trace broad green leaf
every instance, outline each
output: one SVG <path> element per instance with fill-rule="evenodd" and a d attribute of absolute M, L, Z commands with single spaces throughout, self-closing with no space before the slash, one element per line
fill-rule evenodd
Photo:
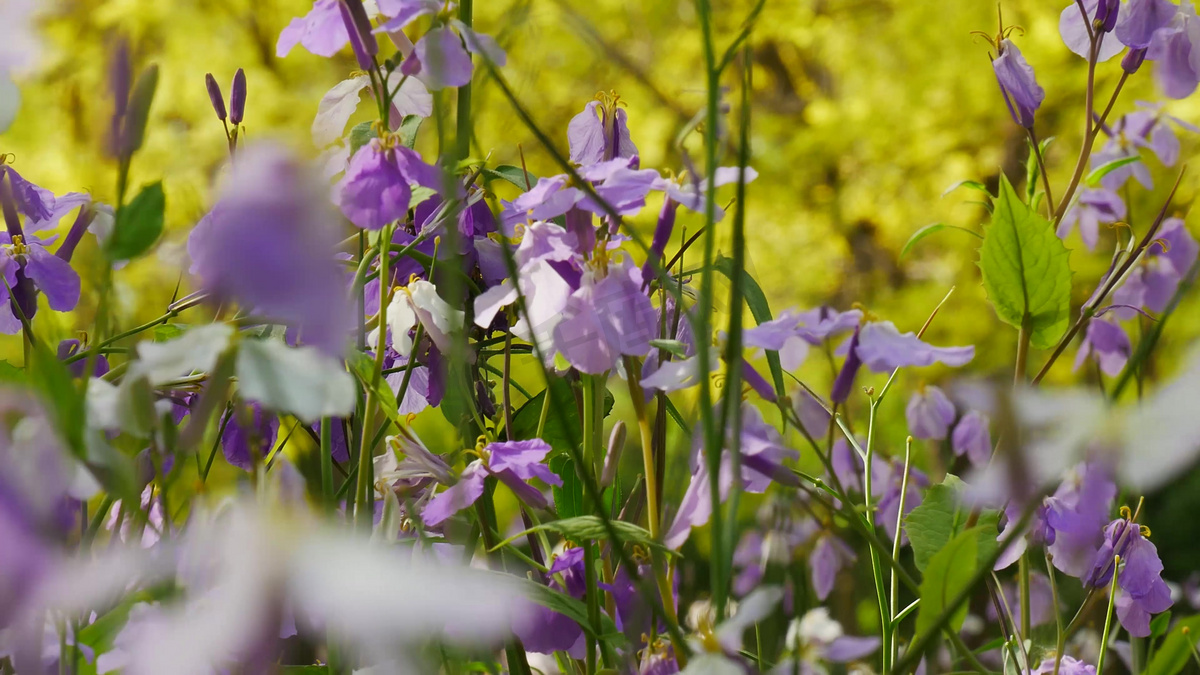
<path fill-rule="evenodd" d="M 378 137 L 372 122 L 368 121 L 355 125 L 351 130 L 349 135 L 350 155 L 354 154 L 373 139 Z"/>
<path fill-rule="evenodd" d="M 537 176 L 516 166 L 508 165 L 499 165 L 494 168 L 485 168 L 481 171 L 487 178 L 504 180 L 524 190 L 536 184 L 538 180 Z"/>
<path fill-rule="evenodd" d="M 1170 626 L 1170 621 L 1173 613 L 1169 610 L 1154 617 L 1150 622 L 1150 634 L 1147 640 L 1147 644 L 1152 645 L 1156 642 L 1158 638 L 1166 634 Z"/>
<path fill-rule="evenodd" d="M 525 536 L 530 533 L 541 531 L 553 531 L 574 542 L 582 542 L 588 540 L 608 540 L 608 531 L 602 519 L 596 516 L 586 515 L 569 518 L 562 518 L 558 520 L 541 524 L 518 533 L 497 544 L 492 550 L 495 550 Z M 622 542 L 639 544 L 666 551 L 662 544 L 653 540 L 648 531 L 634 524 L 618 520 L 610 520 L 611 525 Z"/>
<path fill-rule="evenodd" d="M 155 242 L 162 233 L 165 207 L 165 197 L 161 181 L 146 186 L 126 205 L 120 211 L 113 231 L 106 244 L 108 255 L 113 260 L 126 260 L 135 258 L 145 253 Z"/>
<path fill-rule="evenodd" d="M 1071 272 L 1069 265 L 1069 252 L 1055 233 L 1051 223 L 1022 202 L 1006 178 L 1001 176 L 1000 193 L 996 201 L 991 224 L 985 231 L 979 262 L 987 295 L 1001 320 L 1015 327 L 1027 324 L 1032 345 L 1038 348 L 1052 347 L 1067 330 L 1070 312 Z"/>
<path fill-rule="evenodd" d="M 952 539 L 936 554 L 930 559 L 920 586 L 921 603 L 916 621 L 915 634 L 919 636 L 928 633 L 935 628 L 936 621 L 950 605 L 956 596 L 964 590 L 972 579 L 982 557 L 979 550 L 980 528 L 971 528 L 961 532 Z M 968 608 L 966 603 L 962 603 L 952 614 L 948 624 L 949 629 L 955 632 L 960 630 Z"/>
<path fill-rule="evenodd" d="M 757 324 L 762 324 L 772 320 L 773 316 L 767 298 L 759 285 L 747 271 L 743 270 L 743 282 L 742 289 L 745 302 Z M 774 386 L 778 395 L 782 397 L 784 393 L 784 385 L 783 372 L 778 352 L 767 351 L 766 355 Z M 731 280 L 733 275 L 733 260 L 722 255 L 718 255 L 713 267 Z"/>
<path fill-rule="evenodd" d="M 1141 161 L 1140 154 L 1127 157 L 1123 157 L 1106 163 L 1096 168 L 1087 175 L 1084 182 L 1087 187 L 1095 187 L 1099 185 L 1102 179 L 1114 171 L 1125 166 Z"/>
<path fill-rule="evenodd" d="M 17 367 L 6 361 L 0 359 L 0 382 L 19 384 L 24 384 L 26 381 L 25 371 L 21 368 Z"/>
<path fill-rule="evenodd" d="M 902 260 L 905 256 L 916 243 L 929 236 L 943 230 L 952 229 L 962 231 L 972 235 L 983 240 L 983 236 L 973 230 L 959 226 L 951 225 L 940 223 L 934 223 L 925 226 L 916 231 L 907 241 L 899 255 Z"/>
<path fill-rule="evenodd" d="M 1163 641 L 1146 668 L 1143 675 L 1174 675 L 1182 671 L 1192 657 L 1192 650 L 1200 639 L 1200 614 L 1182 619 L 1169 631 Z"/>
<path fill-rule="evenodd" d="M 964 509 L 961 498 L 962 481 L 950 473 L 943 483 L 931 487 L 920 504 L 905 517 L 904 526 L 912 546 L 915 566 L 924 573 L 932 557 L 967 526 L 970 509 Z M 978 543 L 980 558 L 986 557 L 995 549 L 999 515 L 997 511 L 985 510 L 980 512 L 976 524 L 980 539 Z"/>
<path fill-rule="evenodd" d="M 550 388 L 553 397 L 550 401 L 541 438 L 551 445 L 556 453 L 568 453 L 572 446 L 578 447 L 582 440 L 582 431 L 577 400 L 571 384 L 567 380 L 560 378 L 552 378 Z M 544 389 L 520 407 L 514 415 L 511 439 L 524 440 L 536 438 L 546 393 Z M 606 389 L 604 399 L 604 416 L 608 416 L 614 404 L 614 396 Z"/>
<path fill-rule="evenodd" d="M 76 387 L 69 369 L 41 341 L 33 343 L 31 350 L 31 368 L 27 368 L 29 380 L 42 399 L 50 418 L 72 454 L 81 459 L 86 457 L 84 438 L 86 411 L 84 394 Z"/>

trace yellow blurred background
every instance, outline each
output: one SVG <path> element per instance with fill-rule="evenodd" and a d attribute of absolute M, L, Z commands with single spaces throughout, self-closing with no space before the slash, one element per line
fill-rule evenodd
<path fill-rule="evenodd" d="M 990 0 L 792 0 L 767 2 L 751 41 L 754 57 L 752 164 L 761 174 L 748 195 L 749 264 L 776 309 L 830 303 L 843 310 L 856 301 L 905 330 L 915 330 L 952 285 L 958 288 L 928 335 L 936 344 L 976 344 L 980 373 L 1007 372 L 1015 350 L 1015 332 L 999 323 L 985 299 L 975 264 L 977 240 L 949 231 L 926 240 L 901 261 L 897 254 L 914 230 L 937 221 L 979 229 L 987 215 L 968 190 L 942 195 L 948 185 L 967 178 L 994 184 L 1000 170 L 1020 181 L 1026 154 L 1024 135 L 1009 117 L 988 64 L 988 45 L 971 31 L 996 32 L 996 5 Z M 274 57 L 279 30 L 312 6 L 303 0 L 59 0 L 44 3 L 45 51 L 41 69 L 19 81 L 25 102 L 14 125 L 0 137 L 0 152 L 12 152 L 23 175 L 57 192 L 88 189 L 104 202 L 114 195 L 115 167 L 100 151 L 110 110 L 105 77 L 107 57 L 117 36 L 130 37 L 136 69 L 153 62 L 162 69 L 145 149 L 135 158 L 131 188 L 162 178 L 167 192 L 168 230 L 157 253 L 116 273 L 116 325 L 124 328 L 160 315 L 177 285 L 187 231 L 209 206 L 213 182 L 226 154 L 222 130 L 208 103 L 203 75 L 212 72 L 225 90 L 236 68 L 245 68 L 249 83 L 246 123 L 249 138 L 278 137 L 315 157 L 309 131 L 320 97 L 356 67 L 349 49 L 330 60 L 297 49 L 285 60 Z M 693 4 L 686 0 L 476 0 L 477 28 L 498 38 L 510 56 L 504 73 L 544 129 L 565 148 L 566 122 L 599 91 L 615 90 L 625 102 L 643 166 L 681 170 L 677 132 L 705 103 L 701 43 Z M 1015 38 L 1048 94 L 1036 124 L 1041 137 L 1056 136 L 1047 157 L 1055 190 L 1060 193 L 1074 165 L 1083 124 L 1084 61 L 1066 50 L 1058 34 L 1058 14 L 1068 1 L 1005 0 L 1004 20 L 1025 30 Z M 476 93 L 477 157 L 491 152 L 492 162 L 518 163 L 519 144 L 534 174 L 558 172 L 495 89 L 484 80 Z M 38 314 L 39 332 L 55 341 L 88 324 L 95 307 L 96 249 L 91 240 L 80 250 L 85 294 L 75 315 Z M 1075 235 L 1069 241 L 1075 278 L 1075 306 L 1087 298 L 1108 261 L 1114 235 L 1105 231 L 1100 249 L 1089 254 Z M 1144 229 L 1173 177 L 1151 157 L 1156 190 L 1133 192 L 1132 225 Z M 1196 299 L 1188 299 L 1165 334 L 1164 352 L 1176 355 L 1200 330 Z M 747 0 L 715 1 L 717 47 L 729 44 L 752 5 Z M 1131 81 L 1114 114 L 1133 110 L 1133 101 L 1159 99 L 1149 65 Z M 1118 58 L 1100 68 L 1097 88 L 1105 98 L 1119 75 Z M 1170 103 L 1170 113 L 1200 124 L 1200 105 L 1193 100 Z M 823 359 L 812 359 L 805 371 L 820 388 L 830 376 Z M 1190 204 L 1198 186 L 1195 174 L 1184 179 L 1177 204 Z M 1072 347 L 1050 379 L 1069 381 Z M 653 202 L 635 223 L 648 232 L 658 209 Z M 19 338 L 5 339 L 2 354 L 19 359 Z M 1194 154 L 1197 140 L 1183 133 L 1183 162 Z M 902 384 L 946 375 L 928 368 Z M 695 232 L 700 217 L 682 213 L 680 223 Z M 737 82 L 730 78 L 730 101 L 737 101 Z M 695 151 L 699 140 L 694 133 L 683 145 Z"/>

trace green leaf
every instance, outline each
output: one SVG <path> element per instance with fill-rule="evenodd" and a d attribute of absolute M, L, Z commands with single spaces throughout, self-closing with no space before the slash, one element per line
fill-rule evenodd
<path fill-rule="evenodd" d="M 980 239 L 984 239 L 982 235 L 970 229 L 958 226 L 939 223 L 935 223 L 925 226 L 916 231 L 907 241 L 899 255 L 902 260 L 905 256 L 916 243 L 929 236 L 945 229 L 952 229 L 962 231 L 972 235 Z"/>
<path fill-rule="evenodd" d="M 583 486 L 576 472 L 574 461 L 563 453 L 550 458 L 549 465 L 550 470 L 558 475 L 562 481 L 562 486 L 552 486 L 552 494 L 557 511 L 560 518 L 571 518 L 585 514 L 584 501 L 584 491 Z"/>
<path fill-rule="evenodd" d="M 542 531 L 552 531 L 573 542 L 582 542 L 588 540 L 606 540 L 609 533 L 602 519 L 596 516 L 584 515 L 543 523 L 518 533 L 498 543 L 492 550 L 496 550 L 531 533 Z M 634 524 L 618 520 L 609 520 L 610 523 L 622 542 L 639 544 L 668 552 L 662 544 L 653 540 L 648 531 Z"/>
<path fill-rule="evenodd" d="M 980 533 L 978 527 L 962 531 L 930 559 L 920 586 L 921 603 L 916 621 L 915 636 L 924 635 L 935 629 L 936 622 L 958 594 L 964 590 L 972 579 L 981 558 L 979 549 Z M 951 616 L 948 626 L 949 630 L 956 632 L 960 630 L 968 609 L 967 603 L 962 603 Z"/>
<path fill-rule="evenodd" d="M 1182 619 L 1168 632 L 1165 638 L 1146 668 L 1143 675 L 1175 675 L 1183 670 L 1192 656 L 1192 650 L 1200 639 L 1200 614 Z"/>
<path fill-rule="evenodd" d="M 1170 626 L 1170 620 L 1173 613 L 1169 610 L 1154 617 L 1150 622 L 1150 634 L 1147 640 L 1147 644 L 1152 645 L 1156 642 L 1159 637 L 1165 635 Z"/>
<path fill-rule="evenodd" d="M 1052 347 L 1067 330 L 1070 312 L 1071 272 L 1069 265 L 1069 252 L 1055 233 L 1052 224 L 1021 201 L 1006 178 L 1001 176 L 1000 192 L 990 226 L 986 229 L 979 262 L 987 295 L 1001 320 L 1015 327 L 1027 325 L 1032 345 L 1038 348 Z"/>
<path fill-rule="evenodd" d="M 497 179 L 506 181 L 524 190 L 536 184 L 538 180 L 537 176 L 516 166 L 508 165 L 499 165 L 494 168 L 486 168 L 482 169 L 482 174 L 490 179 Z"/>
<path fill-rule="evenodd" d="M 86 407 L 83 393 L 77 388 L 69 370 L 45 344 L 39 341 L 32 345 L 30 375 L 29 380 L 42 399 L 51 420 L 72 454 L 81 459 L 86 457 L 84 434 L 86 415 Z"/>
<path fill-rule="evenodd" d="M 109 258 L 115 261 L 132 259 L 146 253 L 162 233 L 165 207 L 165 197 L 161 181 L 145 186 L 137 196 L 121 209 L 112 234 L 108 240 L 106 246 Z"/>
<path fill-rule="evenodd" d="M 404 118 L 399 129 L 399 134 L 403 145 L 409 149 L 413 149 L 416 143 L 417 135 L 423 121 L 423 118 L 417 115 L 409 115 Z"/>
<path fill-rule="evenodd" d="M 978 191 L 987 195 L 990 200 L 992 197 L 985 184 L 978 181 L 968 180 L 964 180 L 953 184 L 946 188 L 941 195 L 943 198 L 952 192 L 960 188 L 966 188 Z"/>
<path fill-rule="evenodd" d="M 359 382 L 365 391 L 373 392 L 380 407 L 391 422 L 399 427 L 404 425 L 398 413 L 398 404 L 394 393 L 384 376 L 375 377 L 375 361 L 362 352 L 353 351 L 347 359 L 347 367 Z"/>
<path fill-rule="evenodd" d="M 759 285 L 747 271 L 743 270 L 743 297 L 755 320 L 758 325 L 771 321 L 773 317 L 767 298 Z M 784 393 L 783 371 L 778 353 L 773 351 L 767 351 L 766 356 L 776 392 L 782 397 Z M 733 259 L 719 254 L 714 264 L 714 269 L 720 272 L 732 281 L 733 274 Z"/>
<path fill-rule="evenodd" d="M 1099 185 L 1102 179 L 1114 171 L 1125 166 L 1141 161 L 1140 154 L 1127 157 L 1123 157 L 1106 163 L 1096 168 L 1087 175 L 1084 182 L 1087 187 L 1095 187 Z"/>
<path fill-rule="evenodd" d="M 688 346 L 682 342 L 677 340 L 657 339 L 652 339 L 649 344 L 653 347 L 662 349 L 677 357 L 686 359 Z"/>
<path fill-rule="evenodd" d="M 356 124 L 351 130 L 349 135 L 350 151 L 351 155 L 355 154 L 362 147 L 370 142 L 372 139 L 377 138 L 377 134 L 372 122 L 369 121 Z"/>
<path fill-rule="evenodd" d="M 571 383 L 561 378 L 552 378 L 549 389 L 552 397 L 541 437 L 558 453 L 568 453 L 572 446 L 578 446 L 582 441 L 582 429 L 579 414 L 579 407 Z M 529 440 L 537 437 L 537 431 L 547 390 L 543 390 L 520 407 L 514 415 L 511 439 L 516 440 Z M 606 390 L 604 398 L 604 416 L 607 417 L 612 410 L 615 400 L 611 392 Z"/>
<path fill-rule="evenodd" d="M 4 360 L 0 360 L 0 382 L 4 382 L 14 384 L 24 384 L 26 381 L 25 371 L 21 368 L 15 366 Z"/>
<path fill-rule="evenodd" d="M 934 486 L 929 489 L 920 505 L 915 508 L 905 517 L 904 526 L 912 546 L 915 566 L 924 573 L 932 558 L 951 540 L 965 529 L 969 516 L 969 510 L 963 510 L 961 496 L 963 482 L 950 473 L 943 483 Z M 995 511 L 986 510 L 981 512 L 977 521 L 979 535 L 978 550 L 981 558 L 989 554 L 995 547 L 999 514 Z"/>

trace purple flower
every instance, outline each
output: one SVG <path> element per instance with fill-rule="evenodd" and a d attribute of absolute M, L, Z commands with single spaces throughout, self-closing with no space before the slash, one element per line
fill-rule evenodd
<path fill-rule="evenodd" d="M 977 411 L 972 410 L 963 415 L 957 423 L 951 436 L 951 446 L 956 456 L 966 455 L 971 463 L 976 466 L 983 466 L 987 464 L 992 452 L 992 443 L 989 430 L 989 420 L 987 416 Z"/>
<path fill-rule="evenodd" d="M 1044 516 L 1048 527 L 1054 530 L 1053 540 L 1047 548 L 1057 569 L 1072 576 L 1081 577 L 1088 571 L 1088 567 L 1103 539 L 1099 533 L 1110 514 L 1118 491 L 1107 470 L 1097 463 L 1083 463 L 1074 468 L 1052 496 L 1046 499 Z"/>
<path fill-rule="evenodd" d="M 575 621 L 564 615 L 539 605 L 530 620 L 516 626 L 514 631 L 528 652 L 551 654 L 557 651 L 564 651 L 576 658 L 582 658 L 585 646 L 585 640 L 581 627 Z M 550 567 L 551 587 L 572 597 L 582 599 L 586 594 L 584 548 L 569 548 L 555 557 Z M 554 575 L 562 576 L 563 584 L 559 584 Z"/>
<path fill-rule="evenodd" d="M 335 257 L 339 236 L 337 221 L 327 208 L 321 184 L 289 153 L 276 145 L 252 145 L 241 151 L 215 207 L 193 230 L 187 243 L 193 271 L 206 291 L 219 297 L 232 299 L 289 325 L 303 341 L 318 347 L 330 355 L 341 356 L 352 323 L 346 296 L 346 273 Z"/>
<path fill-rule="evenodd" d="M 626 114 L 620 102 L 620 97 L 614 94 L 598 94 L 597 99 L 588 103 L 584 110 L 571 119 L 568 125 L 568 136 L 571 161 L 581 165 L 589 165 L 618 158 L 633 158 L 639 153 L 631 140 Z"/>
<path fill-rule="evenodd" d="M 16 310 L 18 306 L 27 319 L 32 319 L 36 309 L 36 292 L 40 291 L 45 294 L 50 307 L 56 311 L 66 312 L 74 309 L 80 297 L 80 279 L 69 263 L 46 250 L 42 241 L 33 237 L 11 236 L 6 232 L 0 232 L 0 272 L 9 288 L 0 287 L 0 333 L 15 334 L 21 330 L 21 324 Z M 13 289 L 13 296 L 9 294 L 8 288 Z"/>
<path fill-rule="evenodd" d="M 904 470 L 903 462 L 895 459 L 887 460 L 877 455 L 873 458 L 871 494 L 875 499 L 876 510 L 874 519 L 877 526 L 883 528 L 891 539 L 895 537 Z M 837 480 L 847 492 L 861 492 L 863 488 L 862 476 L 865 463 L 844 439 L 839 438 L 833 446 L 830 460 Z M 908 488 L 904 498 L 904 515 L 922 503 L 920 488 L 928 486 L 928 477 L 920 470 L 909 467 Z"/>
<path fill-rule="evenodd" d="M 1099 23 L 1100 33 L 1111 32 L 1115 27 L 1119 17 L 1120 0 L 1084 0 L 1082 4 L 1087 11 L 1088 21 L 1085 22 L 1078 3 L 1072 1 L 1061 12 L 1059 25 L 1060 33 L 1066 46 L 1074 53 L 1085 59 L 1089 58 L 1091 42 L 1088 25 Z M 1107 38 L 1102 42 L 1097 62 L 1105 62 L 1123 50 L 1124 46 L 1118 40 Z"/>
<path fill-rule="evenodd" d="M 475 31 L 456 19 L 452 19 L 447 23 L 439 23 L 418 40 L 413 51 L 402 63 L 401 69 L 404 74 L 418 77 L 431 89 L 462 86 L 470 82 L 472 71 L 471 54 L 481 54 L 497 66 L 505 65 L 507 56 L 492 37 Z M 374 31 L 395 34 L 421 15 L 438 14 L 443 4 L 434 0 L 385 0 L 379 3 L 381 12 L 393 17 Z M 450 26 L 457 30 L 457 34 L 450 30 Z"/>
<path fill-rule="evenodd" d="M 974 346 L 950 347 L 935 347 L 924 342 L 911 332 L 901 334 L 892 322 L 869 322 L 856 330 L 852 337 L 839 348 L 837 352 L 846 354 L 846 360 L 834 383 L 831 399 L 837 403 L 842 403 L 848 398 L 854 377 L 861 366 L 865 364 L 871 371 L 878 373 L 890 372 L 900 367 L 925 366 L 938 362 L 954 367 L 965 365 L 974 357 Z"/>
<path fill-rule="evenodd" d="M 780 316 L 743 332 L 743 344 L 748 347 L 755 347 L 778 352 L 784 370 L 794 370 L 802 364 L 808 352 L 808 345 L 819 346 L 830 336 L 856 328 L 863 314 L 858 309 L 840 313 L 825 305 L 805 312 L 783 311 Z"/>
<path fill-rule="evenodd" d="M 240 124 L 243 119 L 247 94 L 247 88 L 246 77 L 243 69 L 239 67 L 236 72 L 231 85 L 229 119 L 230 123 L 236 126 Z"/>
<path fill-rule="evenodd" d="M 799 672 L 808 675 L 824 672 L 828 669 L 822 662 L 847 663 L 861 659 L 878 649 L 881 641 L 876 637 L 861 637 L 846 635 L 842 626 L 830 616 L 829 610 L 823 606 L 808 611 L 803 617 L 793 619 L 789 625 L 785 640 L 787 656 L 778 663 L 772 672 L 781 673 Z"/>
<path fill-rule="evenodd" d="M 1194 9 L 1190 4 L 1180 6 L 1169 26 L 1154 32 L 1146 57 L 1156 62 L 1155 76 L 1164 93 L 1171 98 L 1182 99 L 1191 94 L 1200 82 L 1200 29 Z"/>
<path fill-rule="evenodd" d="M 1036 81 L 1033 69 L 1024 58 L 1020 51 L 1012 41 L 1005 38 L 998 46 L 999 55 L 992 62 L 995 74 L 1010 112 L 1015 122 L 1022 127 L 1032 128 L 1034 120 L 1034 114 L 1044 100 L 1045 94 L 1043 89 Z"/>
<path fill-rule="evenodd" d="M 1078 370 L 1089 357 L 1095 358 L 1102 372 L 1110 377 L 1114 377 L 1120 374 L 1132 352 L 1132 347 L 1129 337 L 1118 323 L 1094 317 L 1089 323 L 1084 337 L 1076 356 L 1074 369 Z"/>
<path fill-rule="evenodd" d="M 210 102 L 219 120 L 223 122 L 227 120 L 227 113 L 224 98 L 218 83 L 212 73 L 207 73 L 205 77 L 206 81 L 206 87 Z"/>
<path fill-rule="evenodd" d="M 457 512 L 472 505 L 482 494 L 486 477 L 493 476 L 509 487 L 523 502 L 538 508 L 545 508 L 549 503 L 541 492 L 529 485 L 527 481 L 537 478 L 550 485 L 562 486 L 562 480 L 542 463 L 552 447 L 540 438 L 531 440 L 494 442 L 484 447 L 480 453 L 480 458 L 468 465 L 456 483 L 430 500 L 421 513 L 426 525 L 433 527 L 441 523 Z"/>
<path fill-rule="evenodd" d="M 1084 243 L 1090 251 L 1094 249 L 1098 241 L 1100 224 L 1109 224 L 1122 220 L 1126 214 L 1126 204 L 1114 191 L 1101 187 L 1102 188 L 1086 188 L 1080 191 L 1078 200 L 1066 213 L 1057 230 L 1057 235 L 1065 240 L 1077 224 Z"/>
<path fill-rule="evenodd" d="M 783 465 L 784 459 L 796 459 L 799 453 L 786 447 L 777 431 L 765 423 L 757 409 L 744 403 L 740 445 L 740 478 L 742 489 L 752 493 L 763 493 L 773 481 L 791 485 L 797 484 L 794 475 Z M 690 462 L 692 479 L 683 497 L 674 520 L 664 537 L 664 545 L 677 550 L 688 538 L 691 528 L 708 522 L 712 512 L 710 480 L 706 458 L 703 451 L 703 434 L 697 430 L 693 435 L 693 444 Z M 722 501 L 734 484 L 732 461 L 728 453 L 722 452 L 719 485 Z"/>
<path fill-rule="evenodd" d="M 276 56 L 280 58 L 286 57 L 297 44 L 303 45 L 308 51 L 318 56 L 331 57 L 347 45 L 350 37 L 342 20 L 339 0 L 316 0 L 310 12 L 303 17 L 294 18 L 279 36 L 276 47 Z"/>
<path fill-rule="evenodd" d="M 828 532 L 818 537 L 809 558 L 810 575 L 813 588 L 819 601 L 824 601 L 832 590 L 835 584 L 838 573 L 848 564 L 854 561 L 855 557 L 853 550 L 840 539 Z"/>
<path fill-rule="evenodd" d="M 60 361 L 64 361 L 78 353 L 82 343 L 76 339 L 61 340 L 57 348 L 57 356 Z M 109 363 L 105 354 L 97 354 L 92 376 L 101 377 L 109 371 Z M 73 376 L 82 377 L 87 359 L 79 359 L 67 365 Z"/>
<path fill-rule="evenodd" d="M 1183 219 L 1171 218 L 1164 221 L 1157 234 L 1161 242 L 1150 245 L 1142 257 L 1129 272 L 1120 286 L 1113 293 L 1113 304 L 1144 308 L 1152 313 L 1162 312 L 1166 308 L 1183 278 L 1195 263 L 1200 252 L 1200 246 L 1187 229 Z M 1114 311 L 1119 318 L 1125 319 L 1134 317 L 1133 310 L 1119 308 Z"/>
<path fill-rule="evenodd" d="M 1173 603 L 1169 589 L 1161 577 L 1163 566 L 1153 543 L 1149 541 L 1149 529 L 1120 517 L 1104 528 L 1104 541 L 1096 555 L 1092 569 L 1084 583 L 1091 588 L 1105 588 L 1112 578 L 1114 557 L 1119 555 L 1121 568 L 1118 574 L 1117 583 L 1121 590 L 1115 601 L 1117 615 L 1123 627 L 1134 637 L 1147 637 L 1150 633 L 1150 616 L 1167 610 Z"/>
<path fill-rule="evenodd" d="M 640 269 L 626 261 L 623 265 L 610 264 L 607 276 L 592 281 L 590 274 L 585 274 L 582 285 L 570 295 L 553 332 L 555 348 L 579 371 L 591 374 L 600 374 L 615 368 L 621 356 L 645 356 L 650 350 L 649 340 L 655 336 L 658 328 L 658 315 L 643 289 Z"/>
<path fill-rule="evenodd" d="M 1097 675 L 1095 666 L 1088 664 L 1069 655 L 1064 654 L 1056 665 L 1056 657 L 1049 657 L 1042 661 L 1040 665 L 1032 671 L 1032 675 L 1051 675 L 1056 672 L 1060 675 Z"/>
<path fill-rule="evenodd" d="M 398 144 L 373 138 L 352 156 L 343 178 L 336 188 L 338 205 L 344 215 L 357 226 L 371 230 L 377 230 L 392 222 L 406 218 L 412 195 L 410 183 L 416 183 L 435 190 L 442 188 L 443 182 L 439 170 L 424 163 L 417 152 Z"/>
<path fill-rule="evenodd" d="M 911 396 L 906 409 L 906 418 L 910 433 L 915 438 L 937 440 L 945 439 L 956 417 L 955 407 L 940 388 L 933 386 L 923 386 Z"/>
<path fill-rule="evenodd" d="M 275 442 L 279 425 L 278 416 L 267 412 L 256 402 L 248 405 L 236 407 L 227 421 L 222 436 L 222 447 L 225 458 L 232 465 L 247 471 L 252 471 L 256 463 L 265 459 L 269 454 Z"/>
<path fill-rule="evenodd" d="M 1129 0 L 1119 18 L 1114 34 L 1121 43 L 1135 50 L 1148 48 L 1156 31 L 1169 25 L 1177 12 L 1177 6 L 1167 0 Z"/>

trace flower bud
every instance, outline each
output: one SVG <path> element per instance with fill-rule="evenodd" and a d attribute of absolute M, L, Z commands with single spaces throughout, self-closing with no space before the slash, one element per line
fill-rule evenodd
<path fill-rule="evenodd" d="M 1119 13 L 1120 4 L 1120 0 L 1100 0 L 1096 13 L 1094 21 L 1094 25 L 1100 33 L 1107 33 L 1113 31 L 1116 25 Z"/>
<path fill-rule="evenodd" d="M 141 73 L 130 96 L 128 109 L 121 132 L 121 141 L 118 153 L 119 157 L 127 158 L 140 149 L 144 141 L 149 112 L 156 91 L 159 73 L 157 65 L 152 64 Z"/>
<path fill-rule="evenodd" d="M 235 125 L 240 125 L 243 119 L 247 93 L 247 87 L 245 74 L 243 69 L 239 68 L 236 72 L 232 83 L 229 104 L 229 118 L 231 123 Z"/>
<path fill-rule="evenodd" d="M 75 249 L 96 216 L 96 210 L 91 202 L 81 207 L 76 219 L 55 254 L 58 257 L 66 262 L 70 262 Z"/>
<path fill-rule="evenodd" d="M 1133 49 L 1127 52 L 1121 63 L 1121 67 L 1126 73 L 1131 74 L 1137 72 L 1144 61 L 1147 53 L 1147 49 L 1143 48 L 1141 49 Z"/>
<path fill-rule="evenodd" d="M 374 55 L 378 53 L 378 46 L 372 34 L 370 22 L 360 0 L 341 0 L 338 5 L 352 48 L 360 68 L 364 70 L 371 70 L 375 68 Z"/>
<path fill-rule="evenodd" d="M 844 403 L 848 398 L 852 388 L 854 378 L 862 363 L 861 359 L 857 353 L 861 328 L 856 327 L 855 331 L 850 341 L 849 347 L 845 361 L 834 382 L 831 393 L 831 402 L 838 404 Z"/>
<path fill-rule="evenodd" d="M 206 75 L 206 86 L 212 107 L 216 113 L 219 120 L 224 121 L 228 118 L 222 92 L 212 73 Z"/>

